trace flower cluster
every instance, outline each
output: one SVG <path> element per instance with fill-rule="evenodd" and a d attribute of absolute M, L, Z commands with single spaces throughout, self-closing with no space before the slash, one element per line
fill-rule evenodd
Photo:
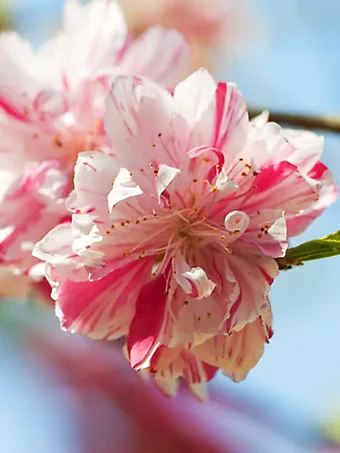
<path fill-rule="evenodd" d="M 173 96 L 150 80 L 135 76 L 118 76 L 108 97 L 105 128 L 116 150 L 115 156 L 91 151 L 79 155 L 75 170 L 74 189 L 67 202 L 73 221 L 58 226 L 36 245 L 34 255 L 48 263 L 48 274 L 62 327 L 94 338 L 107 339 L 126 337 L 126 353 L 133 368 L 153 374 L 158 385 L 168 393 L 175 393 L 178 377 L 183 376 L 197 393 L 202 391 L 199 384 L 212 378 L 219 368 L 238 382 L 256 364 L 272 334 L 270 305 L 267 293 L 279 270 L 275 258 L 285 256 L 288 237 L 301 232 L 334 197 L 335 189 L 330 172 L 319 160 L 324 140 L 311 133 L 286 131 L 268 121 L 265 114 L 249 123 L 245 102 L 234 84 L 221 83 L 217 85 L 206 70 L 200 70 L 176 86 Z"/>
<path fill-rule="evenodd" d="M 0 205 L 0 257 L 3 262 L 34 274 L 31 267 L 40 259 L 51 286 L 62 328 L 97 339 L 126 339 L 124 351 L 132 367 L 144 374 L 153 375 L 156 383 L 166 394 L 175 394 L 179 378 L 183 377 L 199 398 L 204 396 L 204 383 L 212 378 L 219 369 L 236 381 L 241 381 L 256 364 L 272 334 L 272 318 L 268 292 L 279 270 L 276 259 L 285 255 L 289 237 L 299 234 L 335 199 L 336 189 L 331 173 L 320 161 L 324 140 L 312 133 L 286 130 L 269 121 L 266 113 L 249 122 L 244 99 L 235 85 L 222 82 L 217 84 L 206 70 L 200 69 L 174 87 L 174 82 L 187 60 L 187 47 L 177 32 L 154 28 L 134 42 L 128 39 L 122 18 L 114 1 L 96 0 L 84 8 L 75 0 L 70 0 L 67 5 L 63 32 L 36 55 L 14 35 L 5 35 L 0 42 L 0 52 L 7 69 L 0 76 L 1 129 L 4 139 L 1 149 L 4 179 Z M 22 58 L 17 62 L 14 54 L 20 52 Z"/>
<path fill-rule="evenodd" d="M 129 36 L 121 13 L 116 3 L 110 0 L 95 0 L 85 6 L 78 0 L 68 0 L 66 4 L 62 32 L 36 52 L 15 33 L 3 33 L 0 38 L 0 57 L 2 64 L 0 79 L 0 175 L 1 179 L 0 200 L 0 262 L 30 273 L 36 262 L 31 255 L 33 244 L 53 227 L 69 217 L 63 202 L 72 188 L 73 169 L 78 153 L 89 149 L 114 153 L 114 148 L 109 148 L 103 125 L 105 98 L 116 74 L 136 74 L 146 76 L 171 89 L 186 71 L 189 57 L 189 48 L 178 32 L 157 27 L 150 29 L 135 41 Z"/>

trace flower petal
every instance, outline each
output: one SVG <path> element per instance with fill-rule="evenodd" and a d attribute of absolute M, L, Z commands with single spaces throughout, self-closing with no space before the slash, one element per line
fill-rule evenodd
<path fill-rule="evenodd" d="M 46 73 L 46 68 L 37 60 L 29 43 L 21 39 L 17 33 L 11 32 L 1 34 L 0 41 L 0 57 L 2 68 L 0 76 L 0 108 L 5 111 L 8 115 L 20 121 L 27 121 L 28 111 L 28 107 L 30 107 L 30 101 L 37 95 L 41 88 L 41 74 Z"/>
<path fill-rule="evenodd" d="M 136 74 L 140 76 L 146 76 L 153 80 L 170 89 L 174 86 L 176 82 L 182 78 L 188 68 L 190 49 L 181 34 L 174 30 L 169 30 L 157 26 L 149 29 L 134 41 L 127 49 L 120 64 L 122 73 Z"/>
<path fill-rule="evenodd" d="M 174 94 L 174 101 L 178 110 L 186 120 L 189 126 L 188 149 L 203 145 L 213 147 L 223 152 L 227 159 L 232 159 L 236 152 L 245 144 L 248 132 L 248 118 L 245 103 L 242 96 L 235 85 L 231 83 L 219 83 L 217 86 L 207 70 L 201 69 L 194 73 L 176 87 Z"/>
<path fill-rule="evenodd" d="M 186 291 L 190 296 L 194 298 L 201 299 L 207 297 L 209 297 L 215 288 L 216 284 L 210 280 L 208 278 L 206 274 L 202 268 L 197 267 L 183 273 L 183 276 L 186 280 L 187 284 L 185 288 L 190 291 Z"/>
<path fill-rule="evenodd" d="M 250 369 L 254 367 L 262 356 L 264 351 L 264 345 L 268 340 L 266 332 L 261 316 L 259 316 L 256 320 L 244 326 L 240 331 L 234 332 L 229 336 L 217 336 L 209 340 L 194 348 L 192 351 L 197 357 L 215 367 L 222 369 L 224 373 L 231 377 L 234 381 L 238 382 L 245 379 Z"/>
<path fill-rule="evenodd" d="M 321 215 L 328 206 L 336 201 L 338 197 L 338 189 L 331 172 L 325 165 L 320 162 L 317 162 L 307 175 L 307 176 L 320 183 L 320 192 L 318 201 L 311 207 L 294 216 L 288 216 L 287 221 L 287 225 L 289 236 L 294 236 L 302 233 L 315 219 Z"/>
<path fill-rule="evenodd" d="M 238 206 L 241 202 L 245 212 L 254 212 L 259 211 L 264 207 L 267 209 L 281 209 L 285 211 L 285 215 L 296 215 L 302 210 L 313 206 L 318 199 L 320 186 L 312 181 L 311 178 L 307 180 L 299 171 L 296 166 L 286 161 L 284 161 L 275 165 L 271 165 L 261 170 L 254 179 L 255 185 L 250 193 L 246 194 L 243 200 L 237 200 Z"/>
<path fill-rule="evenodd" d="M 193 127 L 207 109 L 213 100 L 214 99 L 217 86 L 213 78 L 207 70 L 203 68 L 201 68 L 189 76 L 183 81 L 177 85 L 174 91 L 174 102 L 176 106 L 177 112 L 181 114 L 185 119 L 189 126 Z M 209 144 L 202 141 L 200 145 L 205 144 Z"/>
<path fill-rule="evenodd" d="M 160 346 L 152 357 L 150 364 L 150 371 L 153 375 L 156 383 L 163 392 L 169 395 L 175 395 L 176 393 L 179 378 L 183 378 L 190 384 L 196 385 L 207 382 L 213 378 L 217 372 L 217 368 L 203 362 L 193 354 L 181 347 L 173 348 L 168 348 L 164 346 Z M 199 395 L 203 396 L 201 391 Z"/>
<path fill-rule="evenodd" d="M 96 0 L 84 5 L 77 0 L 69 0 L 65 6 L 63 26 L 64 30 L 55 38 L 45 44 L 39 53 L 42 58 L 52 60 L 66 80 L 69 88 L 75 89 L 84 76 L 95 75 L 95 71 L 102 68 L 111 67 L 118 63 L 117 58 L 127 39 L 127 28 L 121 11 L 117 2 L 106 0 Z"/>
<path fill-rule="evenodd" d="M 158 201 L 161 205 L 161 196 L 167 188 L 172 181 L 180 174 L 180 170 L 176 168 L 163 164 L 160 164 L 157 173 L 155 185 L 156 185 L 156 192 L 158 199 Z"/>
<path fill-rule="evenodd" d="M 268 306 L 268 292 L 273 281 L 279 272 L 277 263 L 273 258 L 265 256 L 252 245 L 243 243 L 239 241 L 233 245 L 233 253 L 230 254 L 228 259 L 231 270 L 238 284 L 239 290 L 239 294 L 237 300 L 231 305 L 229 317 L 226 321 L 226 331 L 229 332 L 242 329 L 247 324 L 255 320 Z"/>
<path fill-rule="evenodd" d="M 267 123 L 268 115 L 265 111 L 261 116 L 251 121 L 248 141 L 245 149 L 241 151 L 243 159 L 255 159 L 255 163 L 259 167 L 278 164 L 282 161 L 287 161 L 296 166 L 302 174 L 307 174 L 320 158 L 323 150 L 324 138 L 308 131 L 283 129 L 278 124 L 271 122 Z"/>
<path fill-rule="evenodd" d="M 67 206 L 73 213 L 90 212 L 97 216 L 108 216 L 108 205 L 107 198 L 112 188 L 112 184 L 119 170 L 114 158 L 101 152 L 84 152 L 79 154 L 75 168 L 74 185 L 74 191 L 67 202 Z"/>
<path fill-rule="evenodd" d="M 190 268 L 183 256 L 179 251 L 175 256 L 173 262 L 175 278 L 177 282 L 188 295 L 189 296 L 195 299 L 201 299 L 207 297 L 209 297 L 217 285 L 209 279 L 203 269 L 199 267 L 194 268 Z"/>
<path fill-rule="evenodd" d="M 121 168 L 115 180 L 114 179 L 113 187 L 108 195 L 108 203 L 109 211 L 111 212 L 113 207 L 118 203 L 128 198 L 137 196 L 143 193 L 141 189 L 136 185 L 132 179 L 128 170 L 124 168 Z"/>
<path fill-rule="evenodd" d="M 144 192 L 154 193 L 155 170 L 158 170 L 159 164 L 165 164 L 179 169 L 177 151 L 173 141 L 174 136 L 171 123 L 173 113 L 172 98 L 168 93 L 149 80 L 125 76 L 119 76 L 115 80 L 111 91 L 106 101 L 107 111 L 105 117 L 105 124 L 107 132 L 117 152 L 116 159 L 120 166 L 129 170 L 132 174 L 132 178 L 141 188 Z"/>
<path fill-rule="evenodd" d="M 283 134 L 291 146 L 287 146 L 277 154 L 277 160 L 286 160 L 298 167 L 301 173 L 306 174 L 316 165 L 320 158 L 324 147 L 324 138 L 310 131 L 298 130 L 283 129 Z"/>
<path fill-rule="evenodd" d="M 233 239 L 239 238 L 247 229 L 249 225 L 250 221 L 249 216 L 245 212 L 241 211 L 232 211 L 225 216 L 224 223 L 225 228 L 229 235 L 233 235 Z"/>
<path fill-rule="evenodd" d="M 0 204 L 0 261 L 14 265 L 18 270 L 26 271 L 36 262 L 31 255 L 34 243 L 41 239 L 47 232 L 67 214 L 63 204 L 63 197 L 66 193 L 67 187 L 66 175 L 58 169 L 58 162 L 44 162 L 42 163 L 27 163 L 23 171 L 19 173 L 18 178 L 13 181 L 9 180 L 9 185 Z"/>
<path fill-rule="evenodd" d="M 274 257 L 275 258 L 284 256 L 288 246 L 286 221 L 283 210 L 262 209 L 264 210 L 259 211 L 250 218 L 250 222 L 246 232 L 242 235 L 242 241 L 256 245 L 265 255 Z"/>
<path fill-rule="evenodd" d="M 116 339 L 128 333 L 130 324 L 135 314 L 135 306 L 141 287 L 141 283 L 150 275 L 151 263 L 146 261 L 140 262 L 134 262 L 116 270 L 99 280 L 92 282 L 85 281 L 77 282 L 61 279 L 55 296 L 57 313 L 63 329 L 82 334 L 97 339 Z"/>
<path fill-rule="evenodd" d="M 201 299 L 194 298 L 184 293 L 181 287 L 176 288 L 175 281 L 170 286 L 175 289 L 169 308 L 174 323 L 172 331 L 173 336 L 171 345 L 181 344 L 191 348 L 195 344 L 199 344 L 207 338 L 225 331 L 224 322 L 229 316 L 230 309 L 238 299 L 240 293 L 238 284 L 228 265 L 229 253 L 219 250 L 212 245 L 208 250 L 205 248 L 199 252 L 196 251 L 195 262 L 204 266 L 215 285 L 213 292 L 209 296 Z M 180 273 L 180 261 L 178 258 L 175 277 L 177 280 Z M 185 270 L 190 266 L 186 265 L 182 270 Z"/>
<path fill-rule="evenodd" d="M 88 279 L 88 273 L 84 265 L 96 267 L 103 265 L 102 254 L 94 252 L 88 249 L 88 245 L 93 242 L 91 236 L 87 234 L 93 225 L 90 219 L 87 218 L 87 223 L 85 228 L 85 218 L 82 216 L 82 228 L 88 231 L 81 231 L 79 221 L 75 229 L 76 219 L 73 219 L 72 224 L 68 222 L 58 225 L 47 233 L 45 237 L 36 243 L 33 249 L 33 256 L 45 262 L 50 266 L 57 270 L 58 277 L 74 281 L 83 281 Z M 83 248 L 87 251 L 86 255 L 81 253 Z"/>
<path fill-rule="evenodd" d="M 161 334 L 164 323 L 167 299 L 166 290 L 166 283 L 165 279 L 162 275 L 144 286 L 140 292 L 136 305 L 136 311 L 130 327 L 127 343 L 131 366 L 135 369 L 141 369 L 147 367 L 152 356 L 158 346 L 159 338 Z"/>
<path fill-rule="evenodd" d="M 217 190 L 221 192 L 224 196 L 230 193 L 231 193 L 235 192 L 238 188 L 238 187 L 237 183 L 233 180 L 228 178 L 228 176 L 224 168 L 223 167 L 216 179 L 215 184 Z"/>

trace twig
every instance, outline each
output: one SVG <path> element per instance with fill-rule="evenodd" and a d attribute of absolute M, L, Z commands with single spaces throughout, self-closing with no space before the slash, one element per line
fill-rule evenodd
<path fill-rule="evenodd" d="M 317 116 L 294 114 L 290 113 L 278 112 L 272 111 L 274 112 L 270 112 L 269 117 L 270 121 L 291 126 L 307 129 L 331 132 L 340 133 L 340 116 Z M 250 118 L 252 118 L 260 114 L 263 110 L 256 108 L 249 108 L 248 110 Z"/>
<path fill-rule="evenodd" d="M 287 253 L 286 256 L 281 258 L 277 258 L 276 260 L 277 264 L 278 262 L 279 270 L 287 270 L 291 269 L 295 266 L 302 266 L 303 264 L 303 262 L 302 262 L 290 257 Z"/>

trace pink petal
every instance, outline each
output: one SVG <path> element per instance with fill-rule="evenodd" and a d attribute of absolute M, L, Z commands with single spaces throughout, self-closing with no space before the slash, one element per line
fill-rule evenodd
<path fill-rule="evenodd" d="M 210 364 L 215 367 L 222 369 L 224 373 L 231 377 L 234 381 L 238 382 L 245 379 L 250 369 L 254 367 L 262 356 L 264 351 L 264 345 L 268 339 L 266 329 L 260 316 L 254 321 L 246 325 L 239 331 L 235 331 L 229 336 L 217 336 L 194 348 L 192 351 L 198 358 Z"/>
<path fill-rule="evenodd" d="M 265 255 L 274 257 L 275 258 L 284 256 L 288 246 L 286 220 L 284 216 L 284 212 L 281 210 L 263 209 L 251 217 L 249 226 L 242 237 L 242 241 L 257 245 L 257 246 Z"/>
<path fill-rule="evenodd" d="M 171 96 L 151 81 L 132 77 L 121 76 L 116 78 L 111 92 L 107 99 L 107 110 L 105 118 L 105 126 L 108 134 L 117 152 L 116 159 L 120 166 L 129 170 L 134 181 L 145 192 L 154 194 L 154 184 L 155 176 L 160 164 L 165 164 L 178 169 L 178 157 L 176 148 L 174 144 L 171 120 L 174 113 Z"/>
<path fill-rule="evenodd" d="M 229 309 L 229 301 L 225 300 L 221 301 L 221 298 L 214 295 L 203 299 L 195 299 L 188 296 L 183 296 L 183 291 L 176 291 L 171 301 L 170 309 L 173 317 L 173 324 L 170 330 L 172 334 L 171 340 L 163 342 L 174 346 L 180 344 L 190 349 L 194 344 L 199 344 L 204 340 L 214 335 L 218 332 L 223 330 L 223 320 L 227 317 Z"/>
<path fill-rule="evenodd" d="M 251 121 L 251 125 L 250 132 L 246 149 L 241 152 L 243 158 L 254 158 L 257 165 L 259 167 L 277 164 L 283 161 L 287 161 L 297 166 L 300 172 L 305 176 L 319 160 L 323 151 L 324 141 L 323 137 L 317 135 L 310 131 L 282 129 L 277 123 L 267 123 L 268 117 L 268 112 L 264 112 L 261 116 Z"/>
<path fill-rule="evenodd" d="M 136 311 L 130 327 L 127 343 L 131 366 L 135 369 L 139 369 L 143 368 L 157 348 L 164 321 L 167 300 L 165 279 L 162 275 L 161 277 L 156 278 L 141 289 L 136 305 Z"/>
<path fill-rule="evenodd" d="M 41 122 L 57 119 L 57 117 L 62 115 L 66 113 L 69 108 L 69 100 L 66 93 L 61 92 L 56 90 L 48 89 L 42 89 L 35 97 L 33 100 L 32 105 L 35 114 L 38 120 L 43 121 Z"/>
<path fill-rule="evenodd" d="M 156 383 L 163 392 L 168 395 L 175 395 L 177 390 L 178 380 L 179 378 L 183 378 L 190 384 L 200 384 L 211 380 L 215 375 L 218 369 L 204 362 L 203 362 L 193 354 L 181 347 L 173 348 L 168 348 L 164 346 L 160 346 L 152 357 L 150 364 L 150 371 L 153 375 Z"/>
<path fill-rule="evenodd" d="M 146 76 L 171 90 L 177 81 L 180 80 L 187 70 L 190 56 L 190 49 L 181 34 L 174 30 L 168 30 L 161 27 L 153 27 L 145 32 L 132 43 L 129 46 L 120 64 L 122 72 L 139 75 L 140 76 Z"/>
<path fill-rule="evenodd" d="M 324 147 L 324 138 L 315 134 L 313 132 L 301 130 L 292 130 L 284 129 L 283 134 L 291 146 L 287 146 L 277 154 L 277 160 L 286 160 L 298 167 L 301 173 L 306 174 L 316 165 L 320 158 Z"/>
<path fill-rule="evenodd" d="M 311 207 L 318 200 L 319 194 L 319 188 L 317 184 L 313 184 L 311 180 L 307 180 L 298 170 L 296 166 L 286 161 L 261 169 L 260 173 L 254 178 L 255 185 L 250 193 L 246 195 L 244 201 L 238 199 L 237 204 L 242 203 L 243 210 L 246 212 L 255 212 L 260 211 L 264 207 L 267 209 L 281 209 L 285 211 L 286 216 L 298 214 L 300 210 Z"/>
<path fill-rule="evenodd" d="M 174 100 L 178 110 L 186 120 L 189 126 L 189 143 L 188 148 L 192 148 L 203 145 L 210 146 L 222 151 L 228 160 L 232 159 L 237 151 L 243 148 L 247 138 L 248 130 L 248 118 L 244 99 L 234 84 L 219 83 L 217 86 L 208 72 L 201 68 L 176 87 L 174 95 Z"/>
<path fill-rule="evenodd" d="M 288 159 L 282 159 L 281 155 L 285 156 L 294 153 L 295 149 L 287 140 L 284 135 L 281 126 L 273 122 L 267 123 L 267 115 L 265 113 L 255 120 L 252 120 L 250 124 L 248 138 L 245 148 L 239 150 L 238 157 L 242 159 L 246 164 L 253 160 L 257 168 L 265 167 L 269 165 L 277 164 L 283 160 L 290 160 Z"/>
<path fill-rule="evenodd" d="M 101 279 L 94 282 L 74 282 L 61 279 L 57 292 L 57 314 L 64 329 L 83 334 L 96 339 L 115 339 L 127 334 L 135 312 L 135 306 L 140 290 L 142 281 L 150 274 L 151 269 L 150 262 L 145 261 L 141 262 L 135 262 L 114 271 Z"/>
<path fill-rule="evenodd" d="M 308 176 L 321 184 L 318 202 L 317 201 L 314 205 L 297 215 L 288 217 L 287 221 L 287 225 L 289 236 L 294 236 L 302 233 L 315 219 L 321 215 L 328 206 L 336 201 L 338 197 L 338 189 L 331 172 L 325 165 L 319 162 L 308 172 Z"/>
<path fill-rule="evenodd" d="M 50 58 L 60 69 L 67 81 L 68 87 L 74 89 L 84 77 L 84 73 L 94 75 L 97 69 L 111 67 L 117 64 L 117 57 L 120 51 L 124 48 L 127 37 L 127 30 L 123 16 L 117 3 L 109 0 L 96 0 L 84 5 L 77 0 L 72 0 L 66 3 L 64 14 L 63 32 L 56 38 L 45 44 L 40 54 L 45 58 Z"/>
<path fill-rule="evenodd" d="M 181 287 L 177 288 L 173 295 L 169 309 L 172 315 L 174 323 L 172 333 L 175 332 L 172 345 L 180 343 L 188 347 L 201 342 L 208 337 L 224 330 L 223 321 L 228 318 L 231 307 L 237 301 L 239 294 L 238 284 L 233 276 L 228 264 L 229 253 L 216 250 L 212 245 L 210 250 L 202 250 L 200 253 L 196 252 L 195 262 L 204 266 L 209 276 L 214 282 L 214 289 L 210 296 L 201 299 L 195 298 L 185 293 Z M 176 272 L 175 276 L 178 280 L 180 273 L 180 268 L 176 266 Z M 179 260 L 176 265 L 179 266 Z"/>
<path fill-rule="evenodd" d="M 252 245 L 244 244 L 239 241 L 233 245 L 233 253 L 230 254 L 228 259 L 231 270 L 239 287 L 239 294 L 237 299 L 231 307 L 229 316 L 226 322 L 226 331 L 239 330 L 246 324 L 255 320 L 263 311 L 268 305 L 268 292 L 273 281 L 279 272 L 277 263 L 273 258 L 265 256 Z"/>
<path fill-rule="evenodd" d="M 57 223 L 67 214 L 63 206 L 63 200 L 62 196 L 65 192 L 66 185 L 65 176 L 56 166 L 56 162 L 44 162 L 40 164 L 34 163 L 27 164 L 25 169 L 8 189 L 0 205 L 0 260 L 13 265 L 21 270 L 28 270 L 35 262 L 31 254 L 35 242 L 39 240 Z"/>

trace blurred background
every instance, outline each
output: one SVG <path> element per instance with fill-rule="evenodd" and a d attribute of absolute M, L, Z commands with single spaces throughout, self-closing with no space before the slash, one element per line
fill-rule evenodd
<path fill-rule="evenodd" d="M 213 401 L 206 406 L 192 406 L 192 413 L 199 411 L 209 413 L 209 420 L 220 434 L 227 425 L 234 444 L 218 451 L 234 451 L 258 453 L 331 452 L 335 441 L 340 442 L 340 309 L 339 290 L 340 256 L 326 260 L 311 262 L 291 271 L 283 272 L 275 283 L 271 293 L 274 315 L 274 336 L 264 356 L 245 382 L 236 385 L 220 375 L 212 385 Z M 207 64 L 216 77 L 237 82 L 250 106 L 300 113 L 340 114 L 340 0 L 286 0 L 280 3 L 269 0 L 239 0 L 237 12 L 225 16 L 220 11 L 202 35 L 202 22 L 194 22 L 189 34 L 197 53 L 192 66 Z M 30 359 L 30 347 L 25 345 L 19 332 L 34 331 L 38 336 L 41 328 L 47 328 L 59 338 L 57 322 L 48 310 L 38 310 L 35 305 L 1 301 L 0 312 L 0 425 L 3 429 L 1 445 L 4 453 L 105 452 L 143 451 L 140 443 L 127 450 L 117 446 L 113 449 L 97 446 L 91 451 L 90 441 L 79 443 L 80 430 L 68 396 L 55 391 L 54 369 L 69 369 L 67 376 L 73 373 L 73 359 L 61 360 L 63 347 L 44 346 L 34 359 Z M 36 46 L 54 33 L 60 25 L 63 0 L 0 0 L 0 28 L 15 28 Z M 137 34 L 155 21 L 162 22 L 165 16 L 157 9 L 163 0 L 121 0 L 132 32 Z M 329 208 L 295 243 L 323 236 L 340 228 L 340 201 Z M 326 134 L 324 161 L 333 171 L 338 182 L 340 178 L 340 135 Z M 115 424 L 135 409 L 130 406 L 110 415 Z M 183 30 L 183 14 L 192 14 L 181 10 L 172 20 L 180 20 L 178 28 Z M 70 392 L 71 401 L 81 399 L 77 392 Z M 85 401 L 83 411 L 91 411 L 91 401 Z M 104 436 L 97 421 L 95 436 Z M 58 357 L 50 368 L 46 357 Z M 159 404 L 166 409 L 170 403 L 160 400 Z M 178 447 L 177 451 L 201 451 Z M 185 404 L 190 414 L 192 400 Z M 164 23 L 169 26 L 169 14 Z M 115 391 L 121 394 L 123 387 Z M 237 442 L 238 435 L 244 439 Z"/>

